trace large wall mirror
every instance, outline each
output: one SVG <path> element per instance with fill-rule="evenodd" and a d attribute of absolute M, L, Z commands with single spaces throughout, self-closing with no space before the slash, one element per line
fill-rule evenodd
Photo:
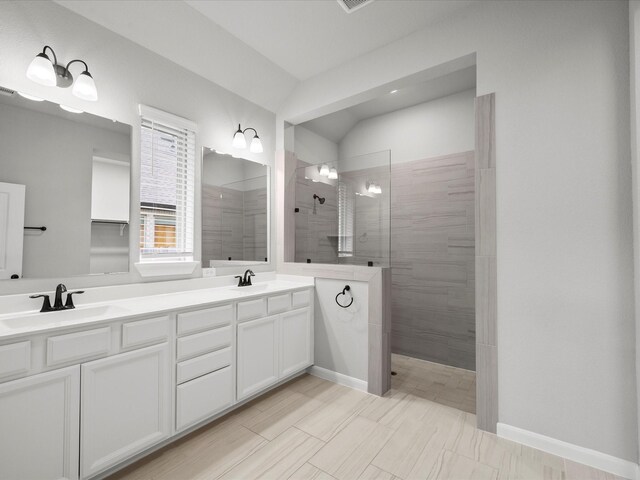
<path fill-rule="evenodd" d="M 269 253 L 269 166 L 218 152 L 210 148 L 204 148 L 202 170 L 202 268 L 226 266 L 237 264 L 247 265 L 268 262 Z"/>
<path fill-rule="evenodd" d="M 129 271 L 129 233 L 131 150 L 131 126 L 48 102 L 28 99 L 11 90 L 0 88 L 0 279 L 65 277 L 79 275 L 125 272 Z"/>

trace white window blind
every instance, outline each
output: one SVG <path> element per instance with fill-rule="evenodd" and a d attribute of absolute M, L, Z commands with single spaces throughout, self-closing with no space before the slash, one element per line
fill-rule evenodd
<path fill-rule="evenodd" d="M 340 182 L 338 186 L 338 228 L 339 232 L 338 253 L 338 257 L 349 257 L 353 256 L 354 214 L 354 210 L 355 196 L 350 185 L 344 182 Z"/>
<path fill-rule="evenodd" d="M 141 168 L 140 191 L 140 244 L 141 258 L 150 259 L 156 257 L 188 257 L 193 255 L 194 223 L 195 153 L 195 128 L 190 128 L 186 120 L 171 122 L 171 115 L 160 112 L 154 117 L 154 110 L 149 108 L 144 112 L 141 107 Z"/>

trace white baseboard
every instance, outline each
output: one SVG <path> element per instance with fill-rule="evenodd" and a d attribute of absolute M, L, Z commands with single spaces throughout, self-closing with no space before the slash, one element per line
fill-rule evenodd
<path fill-rule="evenodd" d="M 368 391 L 368 382 L 352 377 L 317 366 L 313 365 L 307 370 L 310 374 L 329 381 L 352 388 L 366 392 Z"/>
<path fill-rule="evenodd" d="M 497 423 L 497 435 L 503 438 L 559 456 L 566 458 L 575 462 L 587 465 L 600 470 L 606 471 L 627 479 L 640 480 L 640 474 L 639 465 L 633 462 L 609 455 L 601 452 L 576 445 L 502 423 Z"/>

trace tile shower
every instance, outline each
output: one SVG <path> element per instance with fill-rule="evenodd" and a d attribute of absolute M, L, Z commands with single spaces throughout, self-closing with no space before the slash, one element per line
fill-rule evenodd
<path fill-rule="evenodd" d="M 387 266 L 392 268 L 392 351 L 399 354 L 475 371 L 475 245 L 474 222 L 475 172 L 473 151 L 403 162 L 391 162 L 391 151 L 384 151 L 343 160 L 327 166 L 338 169 L 339 179 L 330 180 L 319 174 L 321 165 L 310 165 L 299 158 L 295 186 L 296 262 L 329 263 Z M 367 187 L 372 183 L 379 185 L 382 193 L 370 193 Z M 314 194 L 325 199 L 321 206 Z"/>

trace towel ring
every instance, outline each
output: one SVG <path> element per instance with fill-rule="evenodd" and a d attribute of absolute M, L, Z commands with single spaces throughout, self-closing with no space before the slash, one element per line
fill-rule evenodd
<path fill-rule="evenodd" d="M 342 308 L 347 308 L 351 306 L 353 304 L 354 300 L 353 294 L 351 293 L 351 289 L 349 285 L 346 285 L 343 290 L 336 295 L 335 300 L 338 305 Z M 338 301 L 338 297 L 341 295 L 346 295 L 346 292 L 349 292 L 350 297 L 351 295 L 351 300 L 347 305 L 343 305 Z"/>

